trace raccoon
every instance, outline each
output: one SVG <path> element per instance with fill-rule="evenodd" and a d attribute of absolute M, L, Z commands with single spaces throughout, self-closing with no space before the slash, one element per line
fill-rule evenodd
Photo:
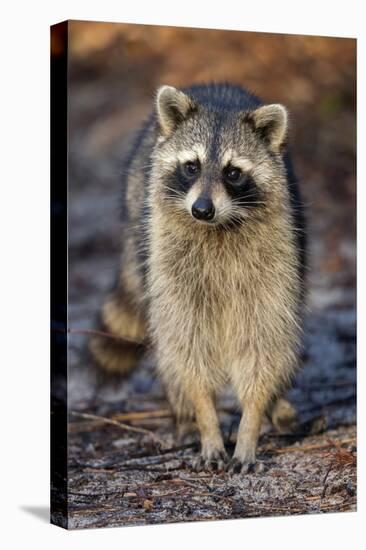
<path fill-rule="evenodd" d="M 122 261 L 117 286 L 104 305 L 101 315 L 104 329 L 120 338 L 115 340 L 96 335 L 91 342 L 91 349 L 97 361 L 110 372 L 127 372 L 137 363 L 147 342 L 154 352 L 157 368 L 178 423 L 182 426 L 193 417 L 200 433 L 201 453 L 195 464 L 198 469 L 226 468 L 230 472 L 246 473 L 264 467 L 256 458 L 256 448 L 263 416 L 268 414 L 277 428 L 285 428 L 296 420 L 295 409 L 282 397 L 299 363 L 304 298 L 305 226 L 301 197 L 287 148 L 288 116 L 286 108 L 279 104 L 266 104 L 243 88 L 228 84 L 212 84 L 179 90 L 166 84 L 158 89 L 153 113 L 142 129 L 131 151 L 123 193 L 124 216 Z M 243 409 L 233 458 L 229 459 L 226 452 L 215 406 L 215 398 L 226 384 L 230 384 Z"/>

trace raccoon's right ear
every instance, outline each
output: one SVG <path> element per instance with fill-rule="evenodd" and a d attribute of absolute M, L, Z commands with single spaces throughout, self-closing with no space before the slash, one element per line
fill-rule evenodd
<path fill-rule="evenodd" d="M 181 91 L 171 86 L 164 85 L 158 89 L 156 100 L 156 108 L 159 124 L 162 134 L 166 137 L 172 134 L 176 127 L 194 111 L 197 109 L 197 105 L 193 99 Z"/>

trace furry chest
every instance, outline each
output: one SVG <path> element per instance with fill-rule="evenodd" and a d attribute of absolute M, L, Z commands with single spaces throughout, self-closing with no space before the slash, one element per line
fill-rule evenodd
<path fill-rule="evenodd" d="M 171 295 L 177 306 L 170 309 L 173 315 L 177 315 L 176 322 L 185 320 L 185 325 L 188 330 L 183 331 L 182 338 L 188 338 L 192 341 L 199 342 L 204 348 L 212 350 L 212 354 L 218 355 L 225 350 L 226 355 L 230 348 L 236 348 L 244 343 L 247 334 L 252 330 L 250 325 L 256 323 L 255 316 L 256 308 L 254 288 L 249 289 L 245 274 L 242 269 L 227 264 L 227 269 L 222 265 L 207 265 L 197 266 L 196 270 L 180 270 L 180 277 L 171 281 Z"/>

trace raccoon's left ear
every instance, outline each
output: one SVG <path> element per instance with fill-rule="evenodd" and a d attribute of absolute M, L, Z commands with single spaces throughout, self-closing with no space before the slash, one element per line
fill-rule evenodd
<path fill-rule="evenodd" d="M 171 86 L 164 85 L 158 89 L 156 99 L 156 107 L 160 129 L 163 135 L 167 137 L 171 134 L 182 121 L 188 117 L 190 113 L 197 109 L 197 106 L 193 99 L 181 91 Z"/>
<path fill-rule="evenodd" d="M 271 151 L 275 153 L 280 152 L 286 140 L 288 128 L 288 116 L 286 108 L 280 104 L 272 104 L 262 106 L 249 114 L 249 118 L 253 124 L 256 131 L 260 136 L 261 138 L 265 140 Z"/>

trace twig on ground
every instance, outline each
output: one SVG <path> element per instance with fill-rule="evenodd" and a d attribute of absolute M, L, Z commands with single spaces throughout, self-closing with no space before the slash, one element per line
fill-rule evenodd
<path fill-rule="evenodd" d="M 322 483 L 323 485 L 323 489 L 321 494 L 320 503 L 320 507 L 321 505 L 323 500 L 325 496 L 327 487 L 328 487 L 327 482 L 326 484 L 329 475 L 332 469 L 334 464 L 332 460 L 327 470 Z"/>
<path fill-rule="evenodd" d="M 52 328 L 53 331 L 66 334 L 67 333 L 75 334 L 94 335 L 100 336 L 112 339 L 144 346 L 148 344 L 143 340 L 139 340 L 129 337 L 120 337 L 114 334 L 99 330 L 86 328 L 87 329 L 68 328 L 67 330 L 59 328 Z"/>
<path fill-rule="evenodd" d="M 71 415 L 76 417 L 83 418 L 87 420 L 93 420 L 116 426 L 127 431 L 130 431 L 147 435 L 160 444 L 164 446 L 164 442 L 155 434 L 149 430 L 128 425 L 112 419 L 96 415 L 74 411 L 70 411 Z"/>
<path fill-rule="evenodd" d="M 118 413 L 113 415 L 113 419 L 118 421 L 129 420 L 142 420 L 154 418 L 160 418 L 173 417 L 172 412 L 168 409 L 159 409 L 161 410 L 139 411 L 135 411 L 124 413 Z"/>

